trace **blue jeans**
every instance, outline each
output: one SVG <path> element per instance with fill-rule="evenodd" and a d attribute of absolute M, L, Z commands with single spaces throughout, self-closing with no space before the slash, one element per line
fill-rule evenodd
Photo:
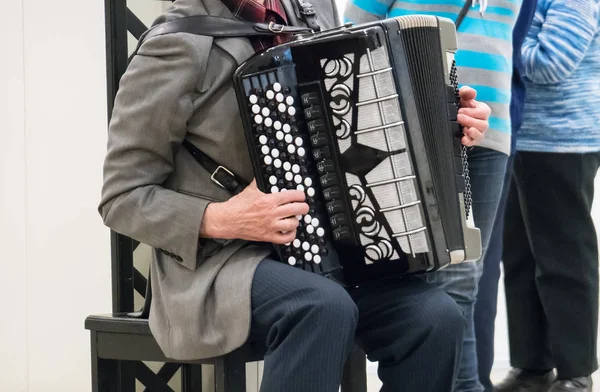
<path fill-rule="evenodd" d="M 475 334 L 477 343 L 477 354 L 479 379 L 486 392 L 493 392 L 493 385 L 490 376 L 494 361 L 495 333 L 495 322 L 497 311 L 498 288 L 503 247 L 503 237 L 504 215 L 508 193 L 512 176 L 512 164 L 515 156 L 511 155 L 508 159 L 504 184 L 487 250 L 483 259 L 482 272 L 479 282 L 479 288 L 476 301 L 474 317 Z"/>
<path fill-rule="evenodd" d="M 453 392 L 483 392 L 483 387 L 479 381 L 474 323 L 474 311 L 479 277 L 482 271 L 482 262 L 487 248 L 502 190 L 508 156 L 500 152 L 482 147 L 476 147 L 469 152 L 469 166 L 473 203 L 472 207 L 475 224 L 481 231 L 483 251 L 482 258 L 475 263 L 466 263 L 450 266 L 438 272 L 427 274 L 427 281 L 445 290 L 457 303 L 462 309 L 467 320 L 467 328 L 463 343 L 461 363 Z"/>

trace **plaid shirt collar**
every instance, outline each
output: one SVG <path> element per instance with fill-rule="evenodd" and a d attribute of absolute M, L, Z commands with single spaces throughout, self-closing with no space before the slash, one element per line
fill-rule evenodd
<path fill-rule="evenodd" d="M 229 8 L 236 18 L 256 23 L 266 23 L 273 22 L 286 25 L 288 24 L 287 17 L 280 0 L 264 0 L 264 4 L 261 0 L 222 0 L 225 5 Z M 261 51 L 275 45 L 285 42 L 286 37 L 280 36 L 273 37 L 253 38 L 251 41 L 255 51 Z"/>
<path fill-rule="evenodd" d="M 261 0 L 222 0 L 225 5 L 231 10 L 235 17 L 252 22 L 261 23 L 272 21 L 267 19 L 275 18 L 274 22 L 278 23 L 287 24 L 287 17 L 280 0 L 264 0 L 264 4 Z"/>

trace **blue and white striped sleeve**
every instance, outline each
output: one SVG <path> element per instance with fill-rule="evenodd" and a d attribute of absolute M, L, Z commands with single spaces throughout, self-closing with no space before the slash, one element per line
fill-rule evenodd
<path fill-rule="evenodd" d="M 344 22 L 351 22 L 357 24 L 371 22 L 377 20 L 385 19 L 389 11 L 395 0 L 348 0 L 344 14 Z"/>
<path fill-rule="evenodd" d="M 599 7 L 597 0 L 540 0 L 534 19 L 522 47 L 522 53 L 525 76 L 534 83 L 543 84 L 551 84 L 561 82 L 570 76 L 577 68 L 584 57 L 598 29 Z"/>

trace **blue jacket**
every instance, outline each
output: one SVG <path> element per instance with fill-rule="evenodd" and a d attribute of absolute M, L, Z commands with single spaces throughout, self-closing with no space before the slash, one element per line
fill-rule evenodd
<path fill-rule="evenodd" d="M 526 151 L 572 153 L 600 152 L 600 0 L 538 0 L 535 16 L 522 47 L 522 62 L 527 91 L 523 115 L 523 122 L 517 140 L 517 151 Z"/>
<path fill-rule="evenodd" d="M 528 31 L 535 13 L 537 0 L 523 0 L 519 15 L 513 31 L 513 65 L 512 88 L 510 111 L 511 118 L 512 134 L 511 150 L 514 154 L 516 150 L 516 140 L 518 131 L 523 121 L 523 111 L 526 91 L 526 87 L 523 78 L 523 67 L 521 55 L 521 47 Z"/>

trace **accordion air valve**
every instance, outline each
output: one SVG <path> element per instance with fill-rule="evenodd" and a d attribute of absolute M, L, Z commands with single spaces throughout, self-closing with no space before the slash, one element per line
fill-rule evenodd
<path fill-rule="evenodd" d="M 480 235 L 472 220 L 468 184 L 465 180 L 466 155 L 460 143 L 460 127 L 457 122 L 458 86 L 454 57 L 457 47 L 455 25 L 448 19 L 420 15 L 395 18 L 301 36 L 290 42 L 271 48 L 252 57 L 237 70 L 234 79 L 250 154 L 259 188 L 265 192 L 279 192 L 298 188 L 306 193 L 310 212 L 301 218 L 296 238 L 292 243 L 276 247 L 282 262 L 330 277 L 345 285 L 355 285 L 368 280 L 437 270 L 450 264 L 477 260 L 481 254 Z"/>

